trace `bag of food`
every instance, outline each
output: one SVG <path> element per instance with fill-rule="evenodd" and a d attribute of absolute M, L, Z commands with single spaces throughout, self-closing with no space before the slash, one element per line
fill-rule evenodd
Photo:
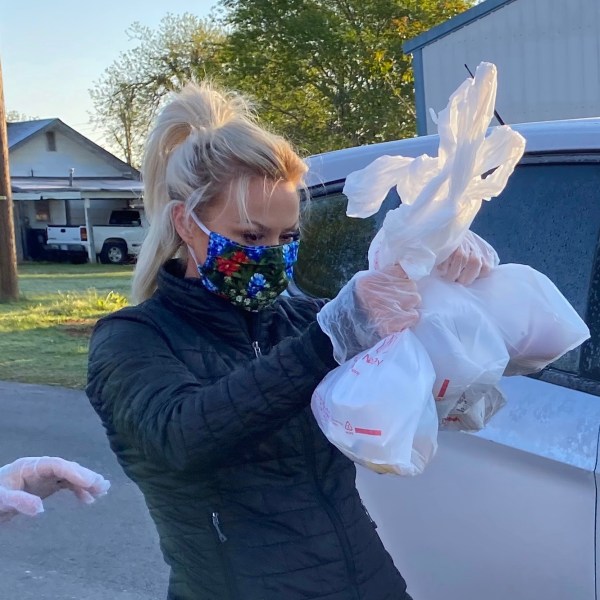
<path fill-rule="evenodd" d="M 475 402 L 476 395 L 465 393 L 471 385 L 496 387 L 502 375 L 530 374 L 542 369 L 590 337 L 588 328 L 556 287 L 546 276 L 524 265 L 501 265 L 466 288 L 440 279 L 434 269 L 458 247 L 480 208 L 482 202 L 500 194 L 524 151 L 524 138 L 506 126 L 495 128 L 487 135 L 496 96 L 496 70 L 493 64 L 481 63 L 474 79 L 465 81 L 452 96 L 447 108 L 438 115 L 440 142 L 438 158 L 426 156 L 415 158 L 384 156 L 347 178 L 344 193 L 349 197 L 347 215 L 364 218 L 376 212 L 391 187 L 396 187 L 402 202 L 399 208 L 389 211 L 369 250 L 369 267 L 377 270 L 398 262 L 417 284 L 422 297 L 421 318 L 414 330 L 429 353 L 436 372 L 434 391 L 442 427 L 461 397 L 462 415 L 470 409 L 466 402 Z"/>
<path fill-rule="evenodd" d="M 499 383 L 509 361 L 509 355 L 501 333 L 479 304 L 471 296 L 464 286 L 431 276 L 420 280 L 419 285 L 422 301 L 419 309 L 420 321 L 411 329 L 427 351 L 435 371 L 436 378 L 433 390 L 439 417 L 442 422 L 455 408 L 461 399 L 465 410 L 465 391 L 474 386 L 479 388 L 494 387 Z M 469 395 L 468 400 L 474 399 Z"/>
<path fill-rule="evenodd" d="M 435 374 L 427 353 L 414 334 L 409 330 L 387 337 L 372 349 L 361 353 L 329 373 L 315 390 L 312 399 L 312 410 L 320 427 L 328 439 L 349 458 L 380 473 L 395 473 L 401 475 L 414 475 L 420 473 L 436 452 L 438 420 L 432 392 Z"/>
<path fill-rule="evenodd" d="M 548 277 L 526 265 L 506 264 L 496 268 L 487 277 L 477 280 L 467 288 L 468 293 L 477 301 L 502 334 L 510 359 L 504 375 L 524 375 L 540 371 L 569 351 L 577 347 L 590 337 L 589 329 L 574 309 Z"/>
<path fill-rule="evenodd" d="M 479 302 L 469 296 L 464 287 L 441 279 L 434 269 L 458 248 L 479 210 L 482 202 L 500 194 L 524 151 L 525 140 L 508 126 L 499 127 L 487 134 L 493 114 L 497 86 L 495 65 L 481 63 L 473 80 L 466 80 L 451 97 L 448 106 L 437 116 L 440 141 L 438 157 L 423 156 L 416 158 L 382 156 L 365 168 L 348 176 L 344 189 L 348 199 L 347 215 L 364 218 L 378 210 L 391 187 L 396 187 L 403 203 L 396 209 L 389 211 L 369 250 L 369 268 L 380 270 L 391 264 L 400 264 L 411 279 L 417 281 L 422 300 L 419 323 L 412 329 L 428 351 L 436 373 L 436 380 L 433 391 L 442 425 L 461 399 L 462 415 L 470 409 L 469 402 L 479 402 L 479 398 L 465 392 L 472 386 L 493 388 L 498 385 L 509 359 L 502 333 Z"/>
<path fill-rule="evenodd" d="M 483 385 L 474 385 L 465 390 L 458 402 L 446 417 L 441 419 L 440 427 L 445 430 L 468 431 L 478 431 L 484 428 L 488 422 L 506 403 L 506 399 L 501 389 L 497 386 Z"/>

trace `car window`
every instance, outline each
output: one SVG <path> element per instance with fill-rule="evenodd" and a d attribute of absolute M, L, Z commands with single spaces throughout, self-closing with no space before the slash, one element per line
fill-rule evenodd
<path fill-rule="evenodd" d="M 380 227 L 387 211 L 398 206 L 400 201 L 395 190 L 390 191 L 378 213 L 366 219 L 351 218 L 346 216 L 347 199 L 338 187 L 329 193 L 312 199 L 304 207 L 302 226 L 302 242 L 300 246 L 298 261 L 295 271 L 295 282 L 302 291 L 316 297 L 333 298 L 339 290 L 356 272 L 368 268 L 367 253 L 371 241 Z"/>
<path fill-rule="evenodd" d="M 489 241 L 497 250 L 503 263 L 526 263 L 547 275 L 558 287 L 581 316 L 585 319 L 594 256 L 600 228 L 600 163 L 558 163 L 521 164 L 514 172 L 501 196 L 484 204 L 473 225 L 473 230 Z M 345 216 L 346 198 L 339 190 L 312 200 L 303 235 L 295 281 L 300 289 L 312 295 L 332 297 L 353 274 L 367 266 L 366 256 L 369 244 L 382 222 L 386 211 L 399 204 L 397 195 L 392 191 L 379 213 L 368 219 L 350 219 Z M 580 352 L 578 348 L 555 363 L 556 368 L 574 373 L 578 371 Z"/>
<path fill-rule="evenodd" d="M 518 167 L 500 197 L 484 204 L 471 228 L 496 247 L 503 263 L 520 263 L 527 264 L 547 275 L 556 285 L 585 320 L 593 261 L 600 227 L 600 165 L 596 163 L 525 164 Z M 576 349 L 555 363 L 556 368 L 572 372 L 578 372 L 580 350 Z"/>
<path fill-rule="evenodd" d="M 139 211 L 130 211 L 132 210 L 120 211 L 116 210 L 112 211 L 109 222 L 109 225 L 139 225 L 141 224 Z"/>
<path fill-rule="evenodd" d="M 590 294 L 587 315 L 587 323 L 590 329 L 591 338 L 582 348 L 582 359 L 580 364 L 581 374 L 587 378 L 600 383 L 600 235 L 596 247 L 596 251 L 590 286 Z"/>

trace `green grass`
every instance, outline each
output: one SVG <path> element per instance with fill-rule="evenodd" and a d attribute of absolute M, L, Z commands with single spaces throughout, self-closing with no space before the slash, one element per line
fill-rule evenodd
<path fill-rule="evenodd" d="M 20 301 L 0 304 L 0 380 L 58 385 L 75 388 L 85 387 L 89 335 L 97 319 L 126 305 L 128 301 L 132 266 L 51 264 L 36 263 L 19 265 Z"/>

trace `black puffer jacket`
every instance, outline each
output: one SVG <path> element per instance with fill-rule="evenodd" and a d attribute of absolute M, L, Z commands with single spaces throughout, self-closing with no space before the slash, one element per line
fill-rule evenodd
<path fill-rule="evenodd" d="M 128 476 L 140 487 L 159 532 L 163 553 L 171 569 L 169 597 L 174 600 L 405 600 L 405 583 L 382 545 L 355 489 L 355 466 L 327 441 L 317 426 L 310 409 L 311 392 L 334 364 L 330 341 L 319 329 L 314 317 L 319 305 L 309 300 L 281 298 L 273 307 L 256 314 L 243 312 L 205 290 L 198 280 L 185 279 L 174 260 L 161 271 L 158 292 L 142 305 L 122 310 L 100 321 L 91 340 L 87 394 L 105 426 L 111 446 Z"/>

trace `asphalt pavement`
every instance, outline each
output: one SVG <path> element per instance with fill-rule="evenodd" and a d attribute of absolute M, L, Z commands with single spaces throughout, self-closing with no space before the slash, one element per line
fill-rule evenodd
<path fill-rule="evenodd" d="M 158 546 L 158 538 L 141 495 L 133 483 L 126 478 L 109 448 L 103 429 L 83 392 L 56 387 L 0 382 L 0 466 L 23 456 L 57 456 L 76 461 L 98 472 L 111 481 L 112 487 L 108 494 L 90 506 L 81 505 L 69 492 L 63 491 L 45 500 L 45 512 L 35 518 L 17 517 L 6 523 L 0 523 L 0 600 L 165 600 L 169 573 Z"/>

